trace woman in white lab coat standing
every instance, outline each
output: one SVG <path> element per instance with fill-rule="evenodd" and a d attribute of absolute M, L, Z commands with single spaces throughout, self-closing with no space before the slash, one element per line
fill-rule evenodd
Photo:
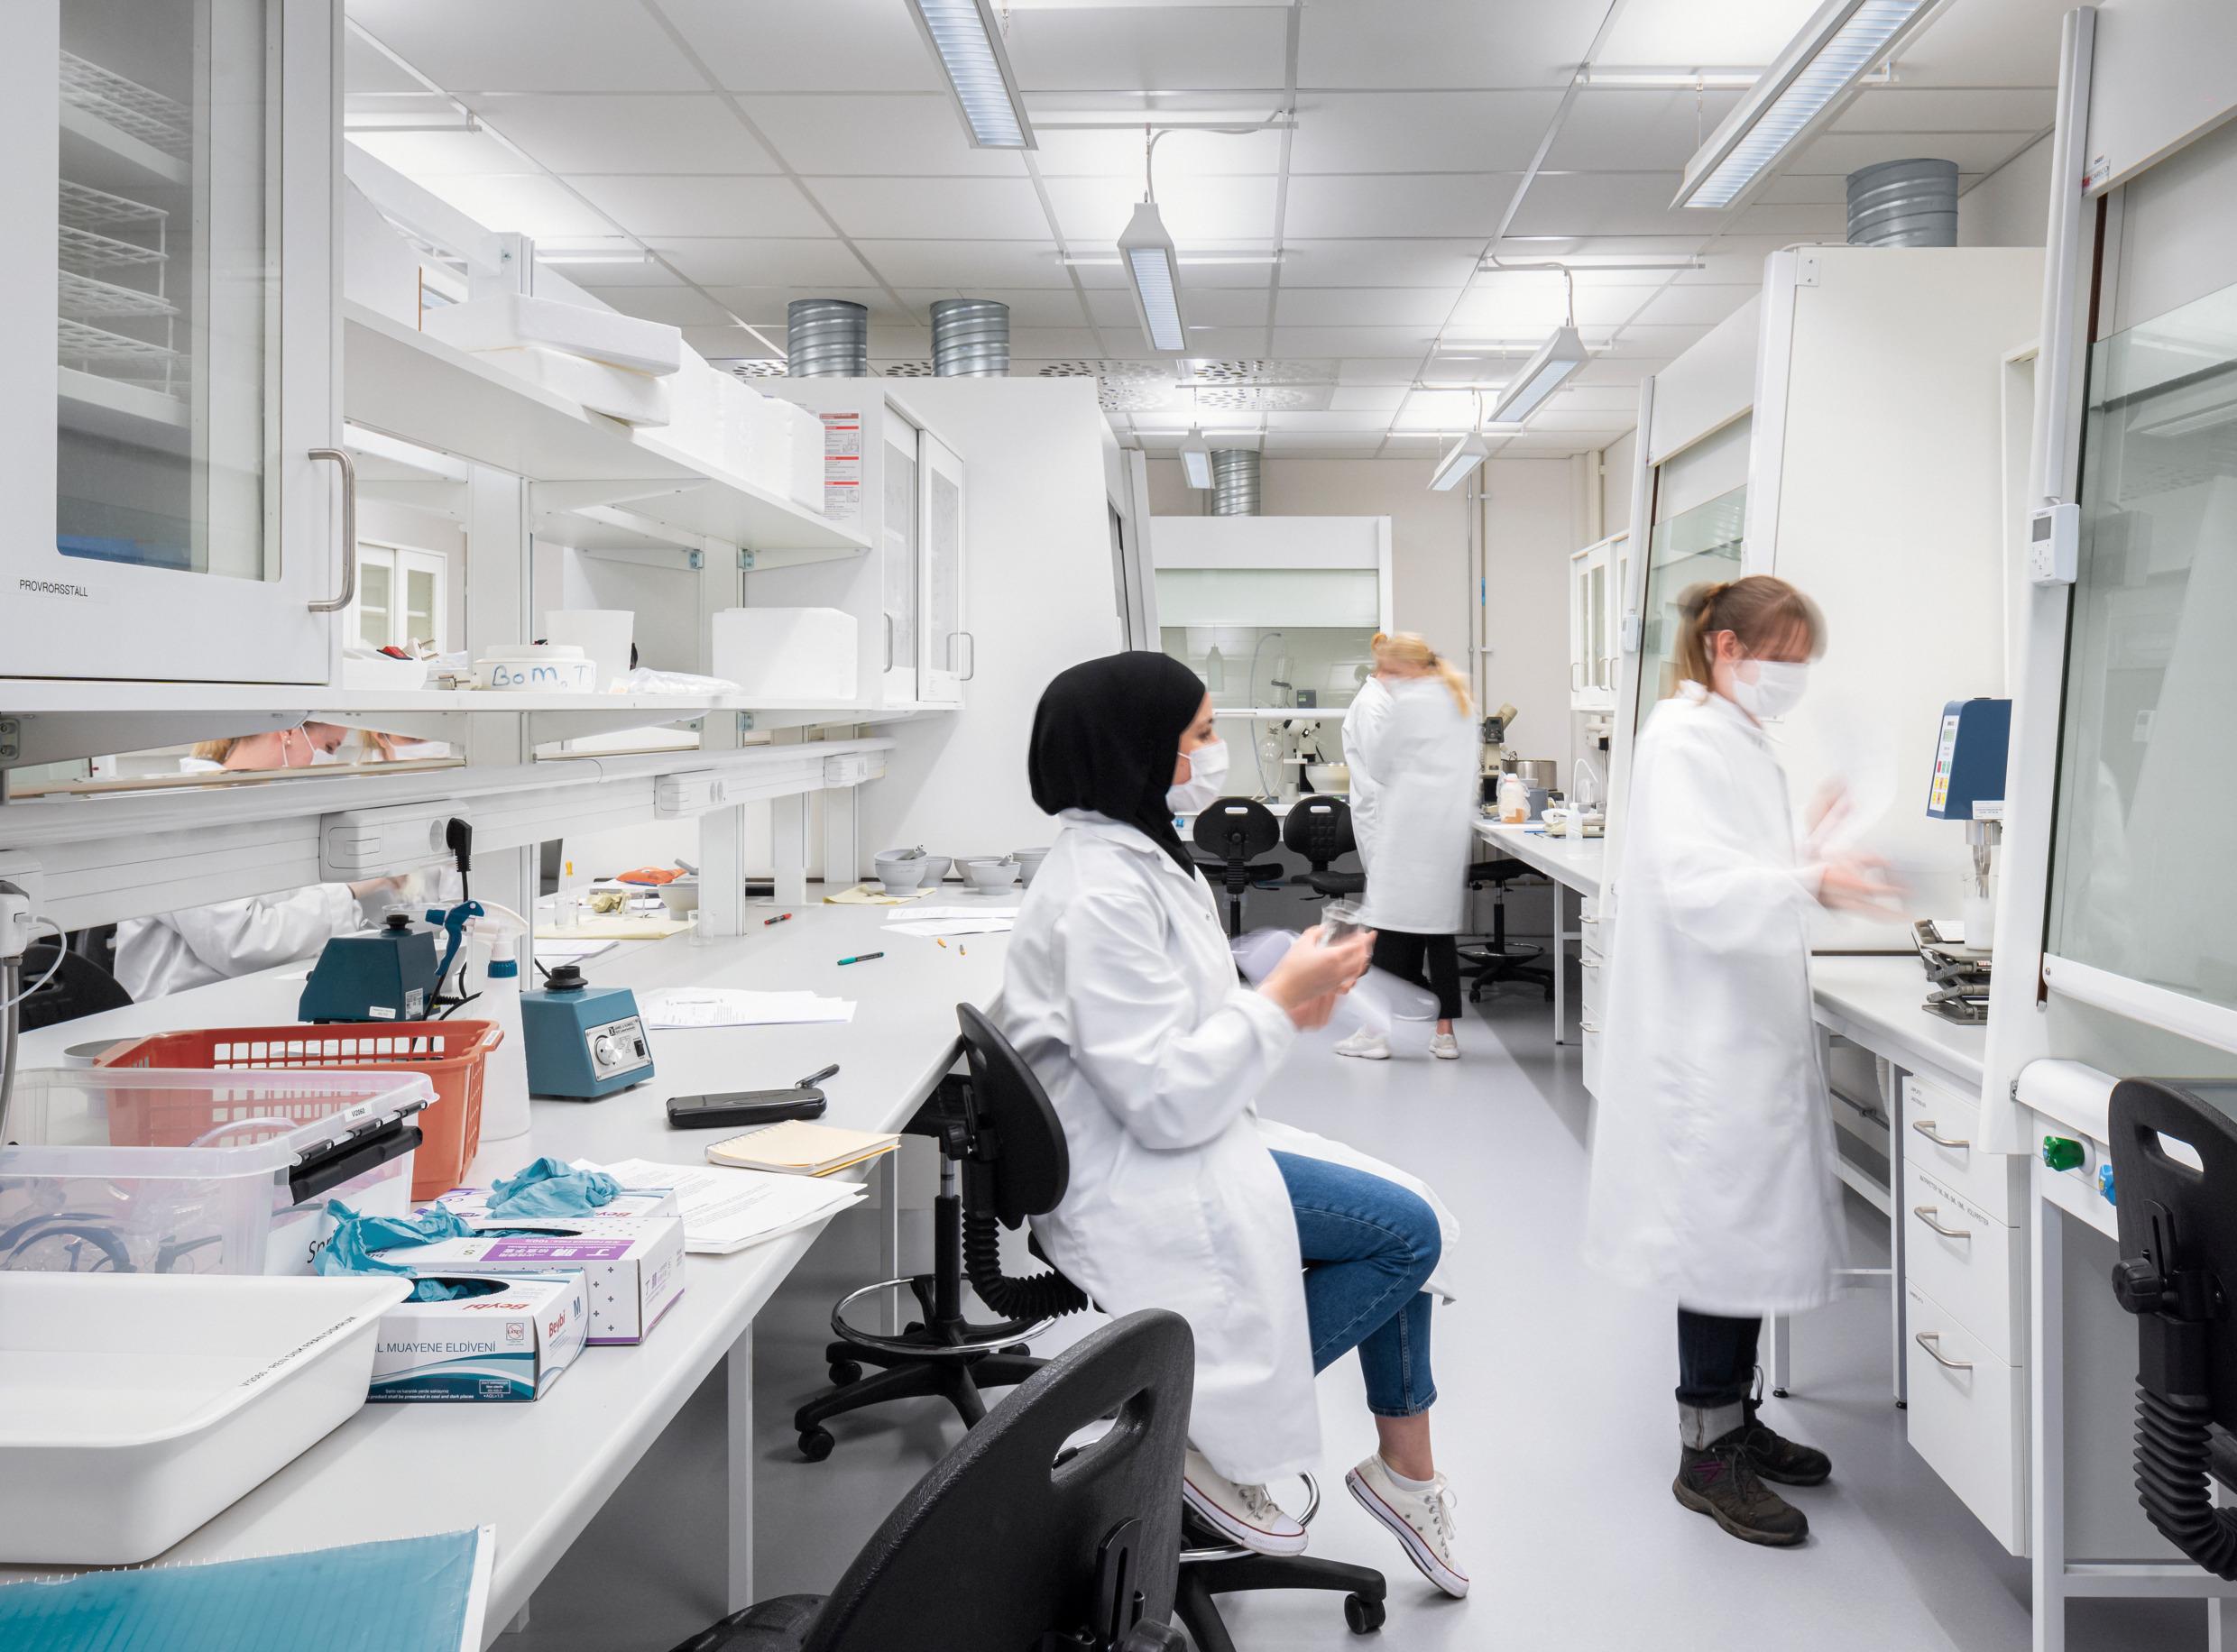
<path fill-rule="evenodd" d="M 1887 891 L 1870 859 L 1800 849 L 1784 775 L 1762 723 L 1792 710 L 1824 635 L 1816 606 L 1786 582 L 1763 575 L 1689 589 L 1680 600 L 1680 692 L 1655 708 L 1638 740 L 1625 817 L 1609 964 L 1606 1050 L 1593 1137 L 1586 1249 L 1589 1262 L 1628 1284 L 1676 1298 L 1681 1450 L 1676 1499 L 1747 1542 L 1786 1547 L 1808 1537 L 1807 1519 L 1764 1482 L 1812 1486 L 1831 1473 L 1825 1454 L 1781 1437 L 1760 1419 L 1753 1382 L 1763 1315 L 1802 1310 L 1828 1301 L 1843 1249 L 1831 1124 L 1817 1051 L 1809 971 L 1809 917 L 1815 905 L 1873 909 Z"/>
<path fill-rule="evenodd" d="M 1010 942 L 998 1020 L 1046 1089 L 1065 1132 L 1072 1172 L 1064 1199 L 1034 1228 L 1054 1262 L 1109 1313 L 1165 1307 L 1191 1321 L 1198 1361 L 1183 1497 L 1229 1540 L 1264 1554 L 1301 1552 L 1306 1532 L 1267 1495 L 1266 1483 L 1312 1466 L 1321 1447 L 1312 1375 L 1356 1346 L 1381 1447 L 1347 1475 L 1347 1486 L 1440 1589 L 1459 1596 L 1468 1584 L 1454 1556 L 1452 1500 L 1430 1455 L 1430 1294 L 1443 1244 L 1437 1210 L 1398 1173 L 1339 1146 L 1258 1120 L 1253 1103 L 1303 1030 L 1321 1026 L 1367 961 L 1367 936 L 1326 944 L 1310 931 L 1255 991 L 1239 983 L 1215 901 L 1174 831 L 1173 817 L 1215 799 L 1226 761 L 1201 681 L 1164 654 L 1136 652 L 1091 661 L 1061 673 L 1043 696 L 1033 730 L 1030 770 L 1035 802 L 1066 823 L 1023 902 Z"/>
<path fill-rule="evenodd" d="M 351 884 L 320 884 L 281 894 L 256 896 L 124 922 L 118 926 L 115 950 L 117 980 L 136 1003 L 271 968 L 309 955 L 335 936 L 351 932 L 364 924 L 359 897 L 395 888 L 399 879 L 382 878 Z M 333 754 L 348 732 L 338 725 L 312 722 L 302 726 L 203 743 L 180 765 L 183 772 L 263 771 L 308 766 Z"/>
<path fill-rule="evenodd" d="M 1441 1060 L 1460 1055 L 1453 1023 L 1462 1012 L 1456 936 L 1464 922 L 1478 769 L 1478 746 L 1466 678 L 1415 633 L 1377 634 L 1372 642 L 1377 671 L 1358 699 L 1380 685 L 1357 738 L 1350 723 L 1361 714 L 1358 701 L 1346 720 L 1346 748 L 1356 796 L 1365 776 L 1367 823 L 1363 829 L 1355 806 L 1354 829 L 1367 876 L 1364 916 L 1378 932 L 1374 965 L 1436 996 L 1438 1016 L 1430 1052 Z M 1342 1055 L 1385 1060 L 1392 1051 L 1385 1033 L 1364 1027 L 1334 1047 Z"/>

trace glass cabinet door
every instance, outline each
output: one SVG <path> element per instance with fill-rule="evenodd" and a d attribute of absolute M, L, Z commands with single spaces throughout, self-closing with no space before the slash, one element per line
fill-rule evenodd
<path fill-rule="evenodd" d="M 932 703 L 959 703 L 962 698 L 962 685 L 973 673 L 975 642 L 966 629 L 964 603 L 963 476 L 960 459 L 928 432 L 919 432 L 920 567 L 919 598 L 922 612 L 919 664 L 920 698 Z"/>
<path fill-rule="evenodd" d="M 918 656 L 919 433 L 915 427 L 888 412 L 884 418 L 882 511 L 880 529 L 880 636 L 869 643 L 879 650 L 886 704 L 911 703 L 918 698 L 917 663 Z"/>
<path fill-rule="evenodd" d="M 1651 535 L 1643 604 L 1637 725 L 1642 727 L 1653 704 L 1675 692 L 1678 679 L 1675 654 L 1680 598 L 1693 584 L 1732 580 L 1740 576 L 1745 515 L 1745 490 L 1744 486 L 1695 506 L 1653 527 Z"/>
<path fill-rule="evenodd" d="M 10 309 L 15 331 L 54 332 L 39 375 L 5 384 L 11 399 L 54 387 L 38 452 L 43 476 L 14 497 L 52 500 L 52 532 L 12 541 L 10 632 L 28 643 L 6 668 L 24 675 L 325 682 L 334 620 L 310 605 L 338 593 L 340 554 L 326 514 L 334 482 L 308 454 L 333 433 L 331 9 L 298 0 L 37 0 L 23 6 L 54 26 L 51 53 L 27 47 L 4 83 L 12 96 L 36 73 L 51 127 L 33 155 L 13 154 L 5 194 L 42 302 Z"/>

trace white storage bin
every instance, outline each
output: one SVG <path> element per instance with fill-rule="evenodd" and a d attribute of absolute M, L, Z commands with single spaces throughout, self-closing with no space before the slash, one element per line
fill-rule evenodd
<path fill-rule="evenodd" d="M 853 616 L 835 608 L 735 608 L 716 613 L 713 620 L 713 669 L 715 675 L 738 683 L 746 695 L 783 702 L 808 701 L 834 705 L 852 704 L 858 692 L 857 662 L 859 627 Z"/>
<path fill-rule="evenodd" d="M 410 1281 L 389 1275 L 300 1279 L 157 1277 L 97 1274 L 0 1274 L 0 1561 L 25 1565 L 127 1565 L 158 1556 L 261 1483 L 354 1414 L 365 1401 L 380 1317 L 410 1293 Z"/>
<path fill-rule="evenodd" d="M 479 351 L 482 358 L 533 384 L 598 413 L 634 426 L 658 427 L 671 423 L 670 379 L 613 365 L 538 344 Z"/>
<path fill-rule="evenodd" d="M 684 352 L 680 328 L 604 309 L 518 294 L 504 294 L 427 311 L 422 326 L 428 334 L 459 349 L 475 352 L 537 345 L 649 374 L 673 374 L 678 371 Z"/>
<path fill-rule="evenodd" d="M 434 1098 L 426 1076 L 407 1071 L 190 1070 L 95 1069 L 27 1069 L 19 1076 L 8 1121 L 14 1144 L 0 1148 L 0 1271 L 233 1275 L 305 1273 L 332 1232 L 327 1206 L 337 1198 L 362 1213 L 403 1216 L 410 1212 L 410 1163 L 419 1133 L 411 1117 Z"/>

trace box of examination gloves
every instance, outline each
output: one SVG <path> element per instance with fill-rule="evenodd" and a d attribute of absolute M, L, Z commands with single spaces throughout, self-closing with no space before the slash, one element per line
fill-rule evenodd
<path fill-rule="evenodd" d="M 519 1273 L 580 1271 L 585 1276 L 589 1302 L 588 1341 L 591 1345 L 640 1343 L 682 1292 L 685 1253 L 683 1223 L 673 1217 L 621 1219 L 545 1218 L 512 1219 L 506 1225 L 536 1228 L 536 1233 L 480 1235 L 384 1251 L 381 1258 L 422 1275 L 462 1271 Z"/>
<path fill-rule="evenodd" d="M 586 1222 L 680 1217 L 680 1207 L 673 1189 L 622 1189 L 609 1204 L 589 1210 L 557 1216 L 494 1215 L 491 1211 L 492 1189 L 464 1186 L 438 1195 L 434 1203 L 474 1226 L 514 1228 Z"/>
<path fill-rule="evenodd" d="M 585 1345 L 589 1317 L 588 1289 L 582 1272 L 484 1273 L 423 1272 L 454 1286 L 496 1280 L 498 1290 L 446 1301 L 406 1301 L 388 1310 L 379 1323 L 368 1400 L 373 1401 L 512 1402 L 538 1400 L 577 1357 Z"/>

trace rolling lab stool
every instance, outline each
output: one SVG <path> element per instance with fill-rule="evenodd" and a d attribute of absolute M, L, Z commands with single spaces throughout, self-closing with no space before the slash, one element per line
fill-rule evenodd
<path fill-rule="evenodd" d="M 1467 877 L 1471 890 L 1489 885 L 1494 888 L 1494 927 L 1488 944 L 1464 945 L 1458 950 L 1467 968 L 1462 971 L 1469 982 L 1468 996 L 1470 1003 L 1479 1002 L 1485 990 L 1501 979 L 1540 985 L 1550 1002 L 1554 996 L 1554 980 L 1542 948 L 1510 949 L 1506 941 L 1506 894 L 1508 883 L 1531 874 L 1531 868 L 1520 859 L 1506 858 L 1471 864 Z"/>
<path fill-rule="evenodd" d="M 1215 800 L 1197 816 L 1192 827 L 1192 858 L 1210 881 L 1226 890 L 1229 905 L 1229 932 L 1231 939 L 1241 934 L 1243 894 L 1250 887 L 1279 881 L 1284 870 L 1278 863 L 1255 863 L 1255 858 L 1273 850 L 1281 840 L 1282 830 L 1268 808 L 1253 798 L 1230 797 Z"/>
<path fill-rule="evenodd" d="M 1308 870 L 1290 880 L 1328 898 L 1356 896 L 1365 890 L 1367 880 L 1365 870 L 1333 870 L 1332 863 L 1344 855 L 1358 853 L 1350 809 L 1345 801 L 1321 794 L 1301 798 L 1282 823 L 1282 844 L 1308 862 Z"/>

